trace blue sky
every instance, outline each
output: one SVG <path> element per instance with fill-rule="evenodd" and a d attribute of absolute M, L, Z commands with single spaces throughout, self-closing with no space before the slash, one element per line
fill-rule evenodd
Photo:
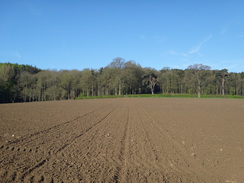
<path fill-rule="evenodd" d="M 114 58 L 121 57 L 127 60 L 132 60 L 144 67 L 151 67 L 159 70 L 165 67 L 185 69 L 190 65 L 198 63 L 210 66 L 213 70 L 226 68 L 231 72 L 244 72 L 244 0 L 238 0 L 117 0 L 0 0 L 0 62 L 7 62 L 32 65 L 42 69 L 78 69 L 91 68 L 96 69 L 107 66 Z"/>

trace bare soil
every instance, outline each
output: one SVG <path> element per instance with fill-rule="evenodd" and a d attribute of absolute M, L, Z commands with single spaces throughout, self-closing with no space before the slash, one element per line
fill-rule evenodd
<path fill-rule="evenodd" d="M 28 103 L 10 104 L 0 104 L 0 182 L 45 182 L 49 183 L 64 182 L 144 182 L 182 183 L 201 182 L 210 183 L 214 182 L 227 183 L 242 183 L 244 178 L 244 100 L 212 99 L 170 99 L 166 98 L 130 99 L 106 99 Z"/>

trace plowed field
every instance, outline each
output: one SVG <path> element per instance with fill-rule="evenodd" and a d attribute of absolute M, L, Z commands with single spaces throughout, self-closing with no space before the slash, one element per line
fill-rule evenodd
<path fill-rule="evenodd" d="M 51 182 L 147 182 L 176 183 L 180 182 L 187 183 L 193 182 L 200 183 L 224 182 L 229 183 L 240 183 L 244 181 L 244 100 L 204 99 L 123 99 L 105 99 L 70 101 L 42 102 L 36 103 L 0 104 L 0 182 Z"/>

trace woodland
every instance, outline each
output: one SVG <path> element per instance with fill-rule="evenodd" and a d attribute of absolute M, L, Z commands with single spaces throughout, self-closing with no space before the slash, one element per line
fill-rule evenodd
<path fill-rule="evenodd" d="M 212 70 L 210 66 L 199 64 L 190 65 L 185 69 L 172 69 L 166 66 L 160 70 L 141 66 L 132 60 L 127 61 L 123 58 L 117 57 L 108 65 L 99 69 L 67 70 L 44 70 L 28 65 L 22 65 L 10 63 L 0 63 L 0 103 L 21 102 L 43 101 L 58 100 L 74 99 L 78 97 L 87 96 L 123 95 L 146 94 L 196 94 L 199 98 L 203 95 L 233 95 L 244 96 L 244 72 L 239 73 L 229 72 L 224 68 L 220 70 Z"/>

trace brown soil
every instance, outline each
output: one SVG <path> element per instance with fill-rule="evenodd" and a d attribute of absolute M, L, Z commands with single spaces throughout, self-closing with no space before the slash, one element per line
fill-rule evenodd
<path fill-rule="evenodd" d="M 203 182 L 209 183 L 213 182 L 240 183 L 244 181 L 244 100 L 202 99 L 151 99 L 106 99 L 71 101 L 44 102 L 36 103 L 4 104 L 0 105 L 0 182 L 107 182 L 151 182 L 176 183 L 180 182 L 187 183 L 194 182 L 198 183 Z"/>

